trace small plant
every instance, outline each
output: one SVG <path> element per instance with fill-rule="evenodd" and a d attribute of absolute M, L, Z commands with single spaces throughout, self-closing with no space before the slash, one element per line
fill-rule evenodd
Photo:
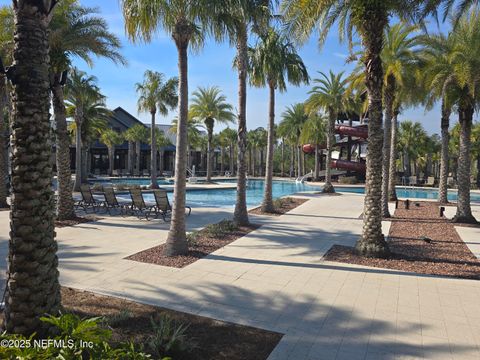
<path fill-rule="evenodd" d="M 132 317 L 132 313 L 130 310 L 126 309 L 122 309 L 121 311 L 115 314 L 110 316 L 106 319 L 108 324 L 108 325 L 113 326 L 113 327 L 122 323 L 128 320 Z"/>
<path fill-rule="evenodd" d="M 229 220 L 223 220 L 219 222 L 219 223 L 207 225 L 204 229 L 205 235 L 211 238 L 220 238 L 231 232 L 238 230 L 238 227 L 233 221 Z"/>
<path fill-rule="evenodd" d="M 193 344 L 188 342 L 186 332 L 190 326 L 182 323 L 178 324 L 170 317 L 163 313 L 156 322 L 152 317 L 151 320 L 151 325 L 154 333 L 149 338 L 147 344 L 150 351 L 154 356 L 161 356 L 161 354 L 173 355 L 176 354 L 183 354 L 190 351 L 194 348 Z"/>
<path fill-rule="evenodd" d="M 293 199 L 289 197 L 285 198 L 279 198 L 274 200 L 273 203 L 274 208 L 278 210 L 279 209 L 281 209 L 290 204 L 293 203 Z"/>
<path fill-rule="evenodd" d="M 193 247 L 197 245 L 198 245 L 198 240 L 199 232 L 197 231 L 193 231 L 189 233 L 186 236 L 187 243 L 189 247 Z"/>

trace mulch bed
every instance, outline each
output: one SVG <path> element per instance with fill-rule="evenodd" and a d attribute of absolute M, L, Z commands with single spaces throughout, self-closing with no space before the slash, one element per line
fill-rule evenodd
<path fill-rule="evenodd" d="M 404 208 L 405 203 L 401 202 L 393 217 L 389 235 L 389 246 L 392 254 L 388 259 L 369 258 L 359 255 L 354 248 L 343 246 L 335 245 L 325 254 L 324 260 L 333 261 L 419 273 L 473 279 L 480 279 L 480 260 L 473 255 L 456 231 L 452 222 L 444 217 L 439 218 L 439 204 L 430 202 L 412 202 L 409 211 Z"/>
<path fill-rule="evenodd" d="M 238 227 L 238 229 L 227 234 L 220 238 L 213 238 L 206 235 L 204 230 L 200 230 L 197 235 L 195 242 L 189 245 L 189 252 L 185 255 L 168 257 L 164 256 L 164 252 L 165 244 L 159 245 L 126 257 L 126 259 L 147 263 L 178 268 L 182 268 L 188 265 L 229 244 L 234 241 L 259 228 L 261 226 L 256 224 L 252 224 L 249 226 L 244 226 Z"/>
<path fill-rule="evenodd" d="M 275 212 L 271 213 L 262 211 L 261 206 L 250 210 L 249 213 L 259 215 L 280 216 L 292 210 L 301 205 L 309 200 L 307 199 L 287 197 L 288 198 L 283 198 L 279 207 L 275 207 Z"/>
<path fill-rule="evenodd" d="M 93 222 L 101 219 L 95 216 L 87 216 L 85 217 L 76 217 L 72 219 L 64 220 L 55 220 L 55 227 L 60 228 L 78 225 L 79 224 Z"/>
<path fill-rule="evenodd" d="M 114 297 L 99 295 L 85 291 L 62 287 L 62 304 L 65 311 L 74 313 L 81 317 L 104 317 L 112 333 L 112 344 L 132 341 L 139 346 L 147 344 L 149 336 L 153 335 L 151 319 L 157 320 L 162 316 L 166 315 L 178 324 L 189 324 L 186 334 L 187 341 L 194 346 L 192 352 L 171 354 L 174 360 L 266 360 L 283 335 L 282 334 L 251 327 L 224 322 L 208 318 L 126 300 Z M 144 348 L 147 353 L 148 348 Z"/>

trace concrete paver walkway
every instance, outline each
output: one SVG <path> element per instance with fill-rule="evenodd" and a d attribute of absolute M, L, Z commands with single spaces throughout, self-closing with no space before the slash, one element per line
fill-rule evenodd
<path fill-rule="evenodd" d="M 321 256 L 334 244 L 353 245 L 361 232 L 362 225 L 363 195 L 347 194 L 340 196 L 309 195 L 310 201 L 281 217 L 254 217 L 252 221 L 264 223 L 261 228 L 181 270 L 124 260 L 125 256 L 165 241 L 168 227 L 160 222 L 148 223 L 131 218 L 105 219 L 98 222 L 58 230 L 61 282 L 65 285 L 233 322 L 280 332 L 285 335 L 268 360 L 291 359 L 480 359 L 480 282 L 427 276 L 323 261 Z M 230 216 L 230 212 L 217 209 L 195 209 L 189 223 L 190 228 Z M 5 230 L 9 221 L 0 213 L 0 226 Z M 0 253 L 5 252 L 6 242 L 4 236 L 0 241 Z M 384 232 L 388 231 L 389 225 L 386 221 Z"/>

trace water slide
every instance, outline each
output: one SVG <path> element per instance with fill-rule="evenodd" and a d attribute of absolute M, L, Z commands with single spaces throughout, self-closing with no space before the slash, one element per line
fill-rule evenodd
<path fill-rule="evenodd" d="M 335 133 L 344 136 L 348 136 L 357 137 L 363 139 L 368 139 L 368 126 L 355 126 L 357 127 L 342 125 L 335 125 Z M 337 160 L 333 159 L 331 164 L 333 168 L 342 169 L 359 172 L 366 172 L 366 167 L 365 163 L 345 160 Z M 313 154 L 315 151 L 315 145 L 309 144 L 305 144 L 302 149 L 304 153 L 309 154 Z M 318 147 L 321 149 L 325 149 L 325 144 L 322 144 Z M 338 143 L 334 145 L 341 145 Z"/>

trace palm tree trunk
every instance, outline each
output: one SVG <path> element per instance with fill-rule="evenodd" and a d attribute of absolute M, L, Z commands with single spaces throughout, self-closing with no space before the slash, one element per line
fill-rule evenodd
<path fill-rule="evenodd" d="M 449 166 L 449 142 L 450 138 L 449 129 L 449 125 L 450 111 L 447 107 L 445 103 L 445 99 L 442 99 L 442 107 L 441 130 L 441 158 L 440 171 L 439 190 L 438 199 L 439 203 L 444 204 L 448 203 L 448 191 L 447 187 Z"/>
<path fill-rule="evenodd" d="M 238 225 L 248 225 L 249 221 L 246 202 L 246 172 L 245 155 L 247 147 L 247 126 L 246 122 L 247 78 L 247 47 L 247 28 L 246 24 L 242 24 L 238 30 L 237 39 L 237 53 L 238 85 L 238 133 L 237 156 L 237 195 L 233 220 Z"/>
<path fill-rule="evenodd" d="M 315 181 L 319 181 L 319 149 L 319 144 L 315 144 L 315 168 L 314 173 L 315 171 L 314 177 Z"/>
<path fill-rule="evenodd" d="M 156 131 L 155 116 L 155 112 L 151 112 L 151 147 L 151 165 L 150 163 L 151 169 L 150 168 L 151 175 L 151 181 L 150 188 L 154 189 L 158 189 L 159 188 L 157 180 L 157 151 L 156 134 L 155 129 Z"/>
<path fill-rule="evenodd" d="M 208 139 L 207 148 L 207 171 L 206 180 L 207 182 L 211 182 L 212 173 L 213 159 L 212 154 L 213 156 L 213 143 L 212 145 L 213 139 L 213 123 L 210 127 L 210 124 L 207 124 L 207 135 Z"/>
<path fill-rule="evenodd" d="M 331 163 L 333 147 L 335 126 L 335 123 L 337 116 L 334 110 L 330 108 L 329 113 L 328 124 L 326 144 L 327 148 L 327 154 L 325 176 L 325 184 L 322 191 L 324 193 L 334 193 L 335 190 L 331 182 Z"/>
<path fill-rule="evenodd" d="M 394 115 L 394 104 L 396 87 L 395 78 L 391 73 L 388 77 L 385 92 L 385 113 L 384 130 L 383 153 L 382 176 L 382 214 L 385 219 L 391 217 L 388 206 L 389 202 L 389 187 L 390 183 L 389 178 L 390 173 L 391 137 L 392 119 Z"/>
<path fill-rule="evenodd" d="M 85 145 L 83 146 L 82 147 L 82 162 L 81 179 L 81 183 L 84 184 L 87 182 L 88 176 L 90 173 L 91 166 L 90 165 L 90 158 L 89 145 Z M 82 141 L 82 145 L 86 143 L 86 141 Z"/>
<path fill-rule="evenodd" d="M 474 109 L 470 106 L 466 106 L 459 109 L 460 137 L 457 180 L 458 184 L 458 191 L 457 212 L 453 219 L 454 222 L 463 223 L 477 223 L 476 219 L 472 216 L 470 201 L 470 195 L 471 181 L 470 177 L 471 173 L 471 160 L 470 156 L 471 146 L 471 129 Z"/>
<path fill-rule="evenodd" d="M 284 177 L 285 175 L 285 149 L 284 139 L 282 139 L 281 148 L 281 176 Z"/>
<path fill-rule="evenodd" d="M 12 198 L 5 310 L 4 324 L 7 332 L 29 336 L 35 332 L 40 336 L 45 335 L 46 326 L 38 319 L 46 314 L 57 315 L 60 309 L 60 292 L 57 251 L 54 228 L 54 196 L 51 186 L 52 174 L 52 145 L 50 139 L 51 128 L 49 111 L 50 101 L 48 26 L 48 13 L 51 6 L 51 1 L 42 1 L 25 0 L 12 2 L 15 15 L 14 57 L 15 73 L 15 83 L 13 87 L 12 148 Z"/>
<path fill-rule="evenodd" d="M 296 155 L 295 150 L 295 146 L 293 145 L 291 145 L 290 152 L 290 177 L 294 177 L 295 173 L 295 157 Z"/>
<path fill-rule="evenodd" d="M 131 177 L 134 173 L 133 170 L 134 165 L 134 142 L 132 141 L 128 141 L 128 146 L 127 163 L 128 173 Z"/>
<path fill-rule="evenodd" d="M 480 188 L 480 154 L 478 154 L 477 157 L 476 162 L 477 160 L 477 170 L 476 185 L 479 190 Z"/>
<path fill-rule="evenodd" d="M 76 129 L 75 144 L 75 175 L 74 188 L 73 186 L 74 191 L 80 191 L 80 186 L 82 182 L 82 141 L 81 137 L 82 125 L 82 120 L 83 114 L 80 113 L 81 110 L 77 108 L 75 116 Z"/>
<path fill-rule="evenodd" d="M 159 153 L 159 175 L 162 176 L 163 176 L 163 171 L 165 166 L 164 163 L 165 152 L 162 148 Z"/>
<path fill-rule="evenodd" d="M 299 141 L 297 137 L 296 155 L 297 157 L 297 177 L 303 176 L 302 175 L 302 169 L 301 152 L 301 146 L 299 145 Z"/>
<path fill-rule="evenodd" d="M 135 175 L 138 176 L 140 175 L 141 154 L 141 143 L 140 141 L 136 141 L 135 148 L 136 153 L 135 158 L 135 163 L 136 161 L 135 168 Z"/>
<path fill-rule="evenodd" d="M 235 172 L 234 169 L 234 165 L 233 148 L 233 144 L 230 144 L 229 149 L 229 155 L 230 157 L 229 162 L 230 160 L 229 168 L 230 174 L 233 176 Z"/>
<path fill-rule="evenodd" d="M 252 169 L 253 177 L 256 177 L 256 167 L 257 153 L 255 148 L 252 149 L 253 154 L 253 158 Z"/>
<path fill-rule="evenodd" d="M 397 123 L 398 117 L 398 112 L 396 109 L 393 114 L 391 128 L 391 134 L 390 157 L 389 180 L 389 201 L 397 201 L 396 186 L 396 174 L 397 166 L 396 168 L 397 150 L 397 139 L 398 121 Z"/>
<path fill-rule="evenodd" d="M 108 148 L 109 166 L 108 172 L 109 176 L 111 176 L 113 175 L 114 165 L 114 159 L 115 147 L 113 146 L 109 146 Z"/>
<path fill-rule="evenodd" d="M 8 208 L 9 206 L 7 201 L 8 193 L 7 183 L 8 185 L 8 148 L 7 144 L 8 134 L 7 125 L 4 116 L 8 101 L 7 96 L 6 79 L 4 75 L 0 74 L 0 208 Z"/>
<path fill-rule="evenodd" d="M 268 133 L 267 144 L 267 153 L 265 173 L 265 179 L 264 196 L 262 206 L 262 211 L 267 212 L 274 212 L 273 199 L 272 195 L 273 175 L 273 164 L 274 138 L 275 114 L 275 86 L 271 83 L 269 87 L 270 92 L 269 111 Z"/>
<path fill-rule="evenodd" d="M 221 158 L 220 171 L 222 175 L 223 176 L 225 172 L 225 147 L 223 146 L 221 146 Z"/>
<path fill-rule="evenodd" d="M 366 19 L 362 23 L 360 31 L 364 50 L 364 57 L 366 84 L 369 102 L 368 107 L 369 120 L 368 127 L 368 149 L 366 165 L 366 177 L 365 200 L 363 219 L 364 223 L 362 236 L 356 244 L 356 248 L 362 255 L 380 257 L 387 256 L 389 249 L 382 233 L 382 209 L 381 205 L 382 195 L 382 153 L 383 141 L 382 118 L 382 100 L 383 74 L 382 61 L 380 57 L 383 45 L 384 29 L 388 21 L 385 9 L 376 2 L 370 2 L 363 5 L 364 9 L 358 12 L 364 12 Z"/>
<path fill-rule="evenodd" d="M 68 133 L 65 109 L 63 89 L 59 82 L 60 74 L 55 74 L 52 89 L 52 95 L 56 133 L 56 156 L 57 178 L 57 189 L 58 193 L 57 204 L 57 219 L 62 220 L 71 219 L 75 217 L 74 204 L 72 193 L 72 186 L 70 166 L 70 139 Z"/>
<path fill-rule="evenodd" d="M 179 80 L 179 98 L 178 103 L 179 113 L 177 131 L 175 171 L 174 190 L 174 197 L 171 224 L 166 243 L 165 250 L 165 255 L 170 256 L 186 254 L 188 251 L 188 247 L 186 239 L 185 209 L 186 193 L 186 154 L 188 139 L 187 133 L 188 111 L 188 39 L 181 31 L 173 35 L 177 46 L 178 54 Z"/>

